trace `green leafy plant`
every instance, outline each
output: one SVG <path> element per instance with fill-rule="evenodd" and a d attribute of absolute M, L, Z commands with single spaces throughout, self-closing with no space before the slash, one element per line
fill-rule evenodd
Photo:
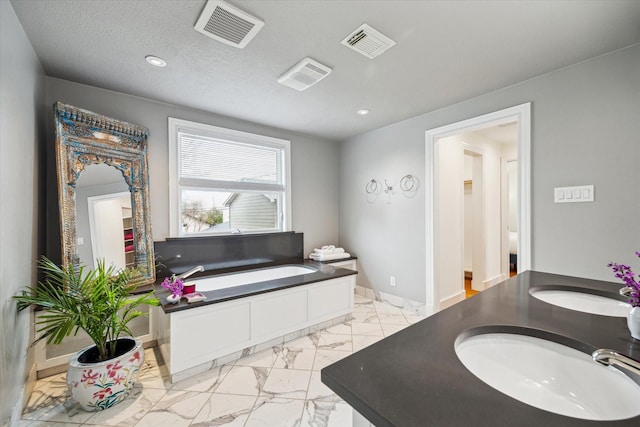
<path fill-rule="evenodd" d="M 13 297 L 17 302 L 18 310 L 23 310 L 31 306 L 38 306 L 46 311 L 39 315 L 36 324 L 40 335 L 36 342 L 46 338 L 46 344 L 60 344 L 65 337 L 76 334 L 81 329 L 85 331 L 93 341 L 99 354 L 98 361 L 108 360 L 115 357 L 117 339 L 123 334 L 133 335 L 127 325 L 131 320 L 147 314 L 136 309 L 141 305 L 159 305 L 158 299 L 154 297 L 153 291 L 140 295 L 133 294 L 137 286 L 135 281 L 142 275 L 137 269 L 117 269 L 113 266 L 106 267 L 103 260 L 98 262 L 97 270 L 90 270 L 83 266 L 77 267 L 71 266 L 62 268 L 44 256 L 39 262 L 40 269 L 44 272 L 44 279 L 35 286 L 29 286 L 21 294 Z"/>

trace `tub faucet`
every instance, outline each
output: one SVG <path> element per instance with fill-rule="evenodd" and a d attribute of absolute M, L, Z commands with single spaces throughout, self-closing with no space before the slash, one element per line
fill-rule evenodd
<path fill-rule="evenodd" d="M 621 354 L 609 349 L 599 349 L 592 353 L 593 360 L 606 366 L 612 365 L 624 368 L 640 376 L 640 362 L 636 360 Z"/>
<path fill-rule="evenodd" d="M 174 280 L 177 279 L 184 280 L 191 276 L 192 275 L 198 272 L 203 272 L 205 268 L 201 265 L 195 267 L 191 269 L 186 272 L 176 276 L 174 273 L 173 277 L 174 275 Z"/>

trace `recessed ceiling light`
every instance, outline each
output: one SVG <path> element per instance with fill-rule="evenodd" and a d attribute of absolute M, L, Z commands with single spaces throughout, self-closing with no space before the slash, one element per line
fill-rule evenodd
<path fill-rule="evenodd" d="M 164 67 L 168 64 L 164 60 L 156 56 L 150 55 L 146 55 L 145 59 L 148 63 L 154 66 L 160 67 Z"/>
<path fill-rule="evenodd" d="M 370 110 L 366 109 L 361 109 L 357 111 L 357 114 L 362 116 L 365 115 L 369 114 L 370 112 Z"/>

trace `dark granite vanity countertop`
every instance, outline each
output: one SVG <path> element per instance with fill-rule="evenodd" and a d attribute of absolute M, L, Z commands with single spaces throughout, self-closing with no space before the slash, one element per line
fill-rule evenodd
<path fill-rule="evenodd" d="M 623 300 L 618 294 L 621 284 L 529 271 L 523 273 L 425 319 L 321 370 L 322 381 L 377 427 L 476 426 L 498 427 L 503 426 L 589 426 L 593 425 L 624 426 L 640 426 L 640 417 L 615 421 L 592 421 L 568 417 L 542 410 L 518 401 L 494 389 L 476 377 L 461 364 L 453 348 L 457 337 L 466 330 L 486 326 L 485 332 L 503 332 L 507 329 L 530 328 L 539 330 L 541 338 L 550 332 L 568 338 L 564 343 L 589 354 L 599 348 L 609 348 L 640 360 L 640 341 L 631 338 L 624 318 L 594 315 L 566 309 L 540 301 L 529 294 L 530 288 L 555 286 L 588 289 L 593 293 Z"/>
<path fill-rule="evenodd" d="M 254 268 L 227 274 L 232 274 L 255 271 L 260 269 L 287 266 L 308 266 L 316 269 L 316 271 L 306 274 L 232 287 L 217 290 L 202 292 L 207 300 L 189 304 L 184 299 L 176 304 L 167 303 L 166 298 L 171 294 L 159 285 L 164 278 L 159 278 L 155 285 L 156 295 L 160 300 L 164 313 L 170 313 L 202 306 L 284 289 L 357 274 L 357 271 L 332 266 L 309 260 L 301 260 L 297 262 L 289 262 L 274 266 Z M 206 279 L 204 278 L 223 276 L 223 274 L 210 275 L 203 275 L 193 276 L 186 280 L 187 285 L 192 280 Z"/>

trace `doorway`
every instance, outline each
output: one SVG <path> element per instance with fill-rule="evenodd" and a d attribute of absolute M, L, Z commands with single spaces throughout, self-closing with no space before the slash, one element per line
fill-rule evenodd
<path fill-rule="evenodd" d="M 483 246 L 485 233 L 484 220 L 485 204 L 483 179 L 484 175 L 483 167 L 484 163 L 483 150 L 479 147 L 463 143 L 464 152 L 463 187 L 464 187 L 462 208 L 464 217 L 463 226 L 464 237 L 462 242 L 464 258 L 463 267 L 464 281 L 463 285 L 465 297 L 469 297 L 483 290 L 482 279 L 484 275 L 485 255 Z"/>
<path fill-rule="evenodd" d="M 127 259 L 133 255 L 133 238 L 131 196 L 130 192 L 124 192 L 88 197 L 89 231 L 92 254 L 92 259 L 82 261 L 88 266 L 93 265 L 96 269 L 100 260 L 105 262 L 106 267 L 113 266 L 118 270 L 123 269 L 131 265 L 132 259 Z M 132 237 L 125 235 L 129 229 Z"/>
<path fill-rule="evenodd" d="M 517 123 L 517 190 L 517 225 L 518 231 L 517 254 L 517 268 L 519 272 L 528 270 L 530 265 L 530 103 L 521 105 L 426 131 L 425 169 L 432 172 L 424 178 L 427 191 L 431 190 L 426 197 L 426 278 L 427 310 L 433 313 L 464 299 L 463 238 L 464 222 L 462 211 L 464 196 L 464 183 L 461 172 L 452 172 L 452 168 L 462 170 L 465 153 L 473 154 L 481 170 L 497 170 L 489 182 L 489 174 L 479 174 L 483 179 L 481 211 L 481 237 L 475 239 L 478 247 L 478 258 L 484 258 L 478 272 L 474 271 L 474 287 L 481 290 L 500 282 L 505 278 L 503 270 L 508 260 L 502 256 L 507 250 L 508 230 L 506 226 L 505 204 L 502 200 L 500 188 L 506 184 L 506 178 L 502 171 L 500 159 L 495 163 L 495 156 L 474 150 L 474 145 L 464 141 L 469 133 L 499 125 Z M 459 177 L 457 195 L 449 198 L 458 198 L 458 213 L 444 210 L 442 205 L 443 197 L 450 197 L 445 185 L 441 187 L 441 182 L 449 182 Z M 459 156 L 458 164 L 444 167 L 439 162 L 443 152 L 458 150 Z M 497 209 L 496 214 L 488 215 L 487 205 Z M 497 186 L 498 190 L 492 195 L 486 190 Z M 456 146 L 447 145 L 444 141 L 458 141 Z M 443 223 L 456 224 L 443 227 Z M 493 236 L 490 240 L 485 236 Z"/>

